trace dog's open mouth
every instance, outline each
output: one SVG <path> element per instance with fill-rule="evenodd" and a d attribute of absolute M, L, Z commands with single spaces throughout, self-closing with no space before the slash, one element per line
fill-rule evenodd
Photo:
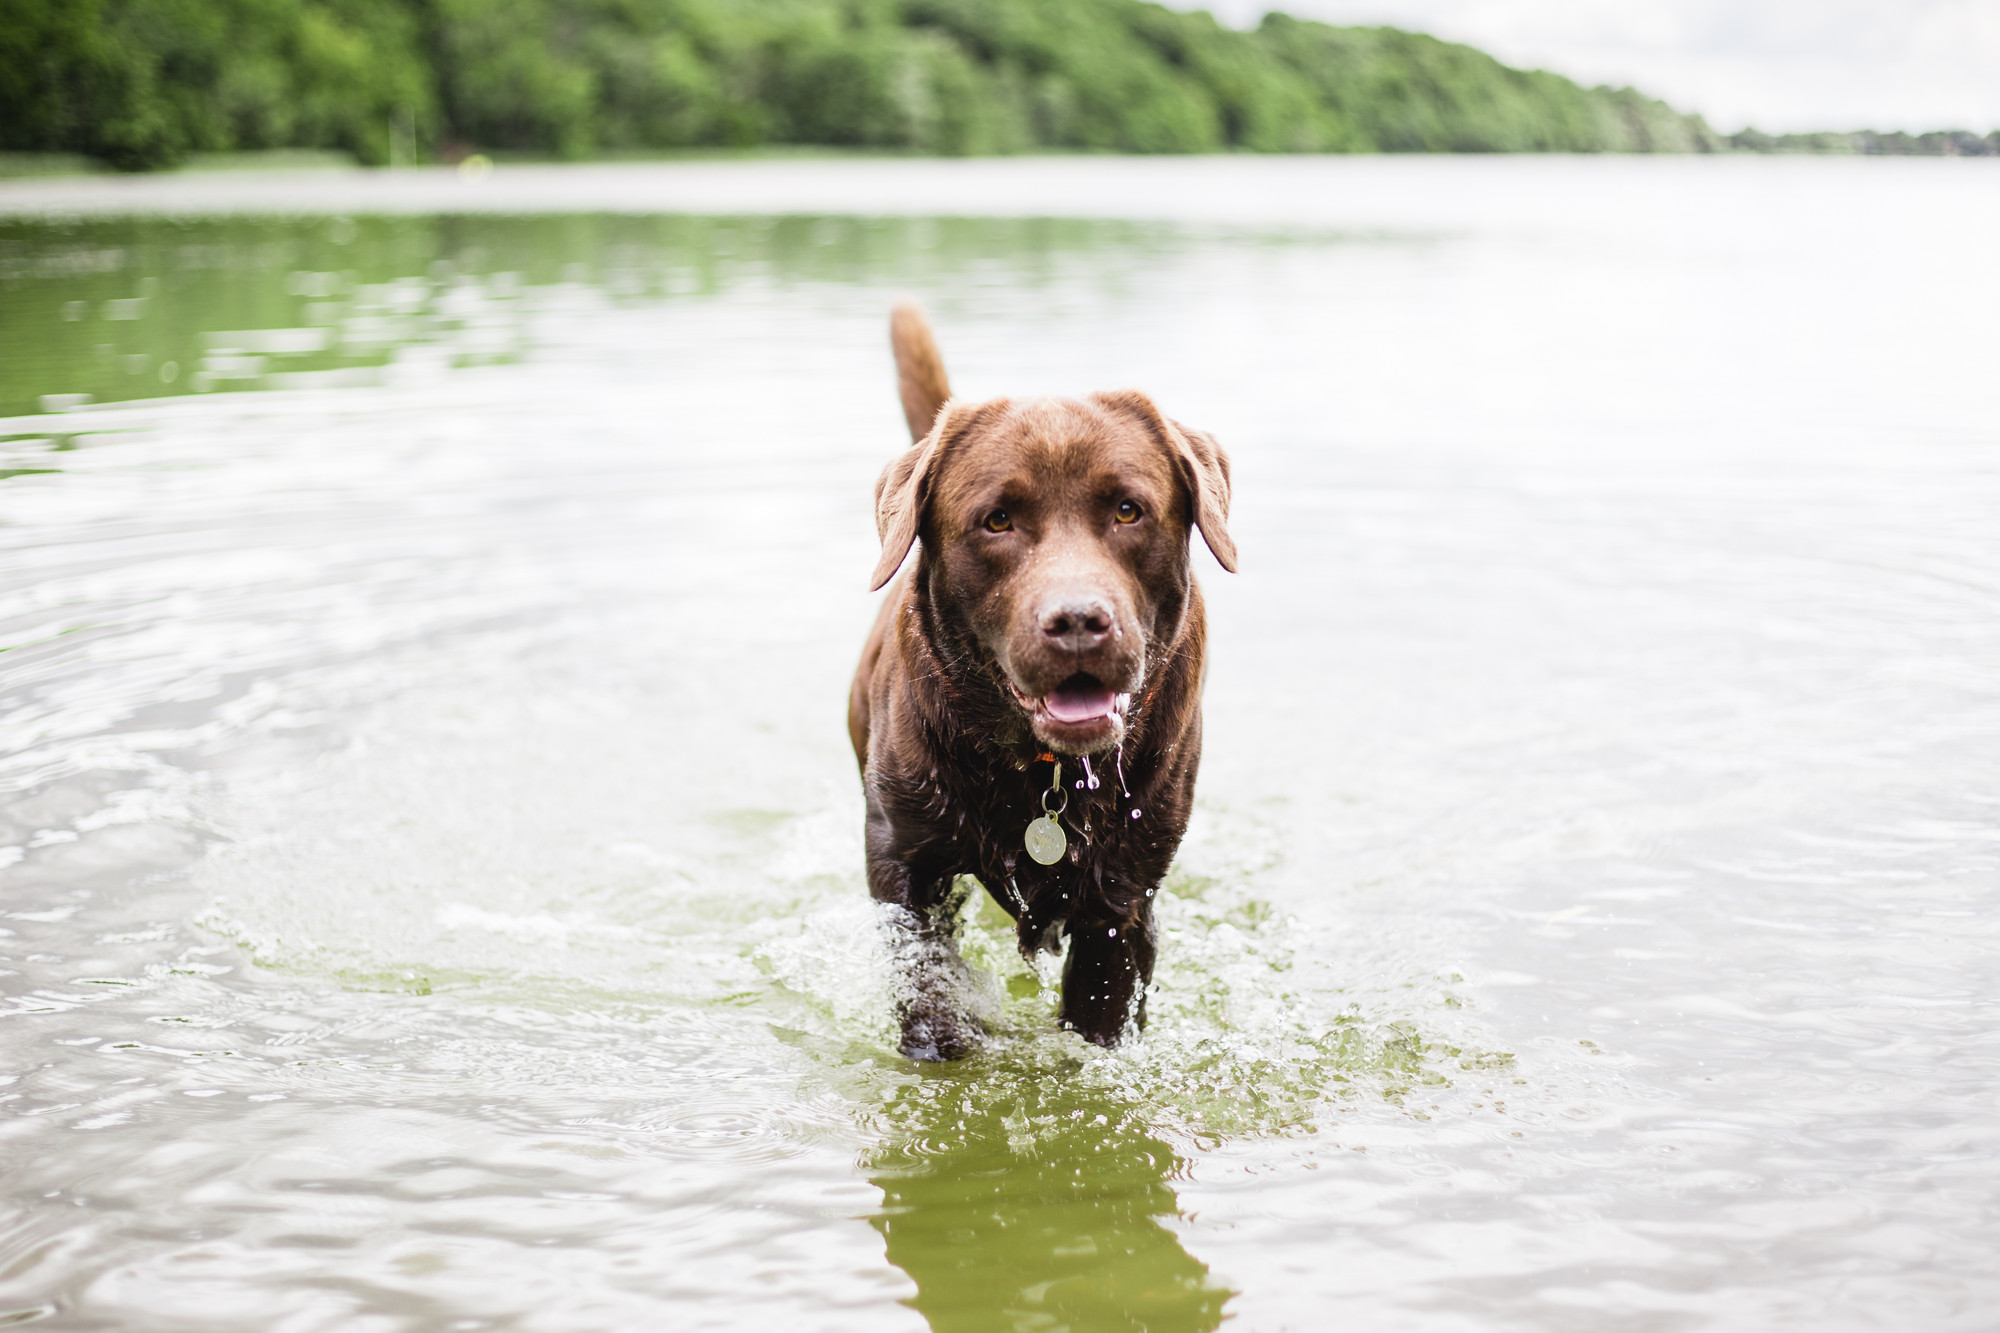
<path fill-rule="evenodd" d="M 1077 673 L 1063 680 L 1045 696 L 1035 698 L 1008 682 L 1021 706 L 1031 714 L 1067 726 L 1081 726 L 1096 722 L 1122 718 L 1131 698 L 1129 693 L 1116 692 L 1096 677 L 1087 673 Z"/>
<path fill-rule="evenodd" d="M 1073 724 L 1109 717 L 1117 706 L 1117 695 L 1095 677 L 1084 673 L 1078 673 L 1061 682 L 1042 702 L 1044 708 L 1056 721 Z"/>

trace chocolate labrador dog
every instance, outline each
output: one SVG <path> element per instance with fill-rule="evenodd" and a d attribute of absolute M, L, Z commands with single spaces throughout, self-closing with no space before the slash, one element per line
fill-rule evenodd
<path fill-rule="evenodd" d="M 871 586 L 886 585 L 916 545 L 917 562 L 892 588 L 866 642 L 851 693 L 848 725 L 865 784 L 867 874 L 873 898 L 891 906 L 906 983 L 898 1004 L 904 1054 L 929 1061 L 959 1057 L 977 1041 L 978 1027 L 954 995 L 955 877 L 971 874 L 1014 919 L 1024 955 L 1068 941 L 1060 1021 L 1089 1040 L 1110 1047 L 1143 1018 L 1155 953 L 1152 900 L 1186 829 L 1200 753 L 1205 617 L 1189 554 L 1193 528 L 1227 571 L 1237 566 L 1228 528 L 1229 461 L 1210 436 L 1175 423 L 1138 391 L 1099 393 L 1080 400 L 952 401 L 942 361 L 922 311 L 906 304 L 893 312 L 891 330 L 903 406 L 914 444 L 883 471 L 875 492 L 882 551 Z"/>

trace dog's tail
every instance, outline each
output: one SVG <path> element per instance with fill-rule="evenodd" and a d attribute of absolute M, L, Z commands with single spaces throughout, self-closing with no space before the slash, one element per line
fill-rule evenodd
<path fill-rule="evenodd" d="M 891 317 L 891 339 L 898 375 L 900 399 L 913 442 L 929 434 L 939 410 L 950 396 L 950 388 L 943 360 L 922 307 L 905 301 L 894 308 Z"/>

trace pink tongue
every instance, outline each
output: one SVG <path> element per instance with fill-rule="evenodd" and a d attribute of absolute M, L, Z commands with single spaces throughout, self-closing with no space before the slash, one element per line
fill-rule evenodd
<path fill-rule="evenodd" d="M 1110 715 L 1115 695 L 1109 688 L 1091 678 L 1073 677 L 1061 684 L 1045 698 L 1045 707 L 1050 716 L 1059 722 L 1074 723 L 1097 719 Z"/>

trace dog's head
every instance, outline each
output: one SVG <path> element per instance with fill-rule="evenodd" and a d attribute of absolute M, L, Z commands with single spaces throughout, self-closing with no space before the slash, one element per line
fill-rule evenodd
<path fill-rule="evenodd" d="M 884 548 L 872 585 L 879 588 L 893 576 L 915 542 L 921 541 L 926 593 L 948 633 L 988 676 L 1034 740 L 1053 752 L 1088 755 L 1121 743 L 1129 709 L 1178 637 L 1191 599 L 1190 536 L 1196 527 L 1223 568 L 1236 569 L 1235 547 L 1226 527 L 1229 493 L 1228 459 L 1212 438 L 1169 421 L 1143 394 L 1127 391 L 1074 400 L 944 405 L 928 435 L 886 468 L 877 486 L 877 518 Z"/>

